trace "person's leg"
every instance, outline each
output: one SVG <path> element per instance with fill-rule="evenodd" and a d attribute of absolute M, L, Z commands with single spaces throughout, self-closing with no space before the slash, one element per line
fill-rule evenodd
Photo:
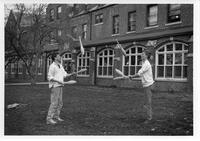
<path fill-rule="evenodd" d="M 58 105 L 54 118 L 56 119 L 60 119 L 60 113 L 63 106 L 63 102 L 62 98 L 63 88 L 61 87 L 59 87 L 59 91 L 58 100 Z"/>
<path fill-rule="evenodd" d="M 152 118 L 152 113 L 153 115 L 152 108 L 152 97 L 151 86 L 145 88 L 145 93 L 147 100 L 146 108 L 148 117 L 148 120 L 151 120 Z"/>
<path fill-rule="evenodd" d="M 48 114 L 46 119 L 48 120 L 46 121 L 52 120 L 56 112 L 58 104 L 58 88 L 52 88 L 51 91 L 51 105 L 50 103 Z"/>

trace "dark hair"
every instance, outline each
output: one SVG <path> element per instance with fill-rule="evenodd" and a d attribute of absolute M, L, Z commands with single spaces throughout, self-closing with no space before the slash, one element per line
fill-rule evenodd
<path fill-rule="evenodd" d="M 56 54 L 52 54 L 51 57 L 52 61 L 55 61 L 56 56 L 58 55 Z"/>
<path fill-rule="evenodd" d="M 151 55 L 150 51 L 146 50 L 143 50 L 143 51 L 146 55 L 148 60 L 149 58 L 150 60 Z"/>

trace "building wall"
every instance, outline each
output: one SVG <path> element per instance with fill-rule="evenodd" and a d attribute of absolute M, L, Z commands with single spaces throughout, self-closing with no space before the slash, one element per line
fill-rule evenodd
<path fill-rule="evenodd" d="M 66 5 L 62 5 L 62 18 L 49 23 L 50 24 L 60 27 L 63 31 L 62 37 L 65 41 L 70 43 L 71 52 L 73 55 L 73 60 L 77 66 L 77 56 L 80 51 L 80 47 L 79 42 L 75 42 L 65 36 L 67 34 L 71 34 L 71 29 L 74 25 L 78 27 L 78 35 L 81 35 L 82 29 L 82 24 L 87 23 L 87 40 L 82 40 L 84 48 L 91 53 L 90 64 L 90 77 L 79 77 L 71 78 L 77 80 L 79 84 L 122 87 L 140 88 L 142 87 L 140 79 L 135 79 L 134 81 L 126 80 L 113 80 L 113 78 L 102 78 L 97 76 L 97 56 L 99 52 L 103 49 L 108 48 L 112 48 L 115 53 L 114 59 L 113 76 L 114 77 L 118 76 L 114 70 L 116 68 L 122 70 L 122 66 L 123 62 L 122 57 L 123 56 L 119 49 L 116 48 L 116 43 L 115 39 L 117 39 L 125 50 L 126 49 L 131 46 L 138 45 L 142 46 L 147 49 L 152 53 L 153 57 L 151 61 L 153 68 L 153 73 L 155 78 L 155 54 L 156 50 L 162 45 L 168 42 L 173 41 L 179 41 L 185 43 L 189 45 L 189 51 L 192 55 L 193 51 L 190 49 L 194 47 L 188 41 L 193 34 L 193 5 L 189 4 L 183 4 L 181 7 L 181 22 L 170 24 L 167 23 L 167 4 L 158 4 L 158 25 L 154 27 L 147 27 L 147 4 L 114 4 L 80 14 L 77 14 L 86 8 L 83 4 L 80 9 L 74 13 L 75 15 L 70 18 L 69 15 L 73 10 L 73 8 Z M 180 91 L 191 90 L 193 85 L 192 80 L 193 82 L 193 67 L 192 63 L 193 61 L 192 57 L 188 57 L 187 63 L 188 65 L 188 77 L 187 81 L 163 81 L 155 80 L 154 90 L 163 91 Z M 136 31 L 128 33 L 127 31 L 128 19 L 128 12 L 136 10 Z M 112 17 L 118 14 L 120 19 L 119 28 L 119 35 L 112 35 L 112 25 L 113 21 Z M 103 24 L 99 24 L 95 25 L 95 16 L 102 13 L 103 15 Z M 53 8 L 56 11 L 58 4 L 49 4 L 47 10 L 47 20 L 49 16 L 49 10 Z M 149 41 L 156 41 L 154 46 L 148 45 Z M 62 47 L 58 49 L 63 53 L 70 50 L 63 49 Z M 87 8 L 95 7 L 97 5 L 89 5 Z M 40 77 L 44 79 L 44 76 Z"/>

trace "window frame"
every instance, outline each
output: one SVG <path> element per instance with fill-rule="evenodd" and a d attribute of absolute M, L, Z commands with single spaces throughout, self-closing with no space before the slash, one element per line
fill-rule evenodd
<path fill-rule="evenodd" d="M 142 66 L 142 64 L 140 65 L 137 64 L 138 60 L 138 56 L 140 56 L 141 58 L 142 52 L 140 53 L 138 53 L 138 48 L 141 48 L 143 52 L 143 50 L 146 48 L 143 46 L 137 45 L 133 45 L 135 46 L 132 46 L 128 48 L 125 50 L 127 55 L 127 57 L 129 57 L 128 63 L 129 61 L 128 70 L 128 75 L 135 75 L 130 73 L 130 68 L 133 67 L 135 68 L 135 74 L 137 73 Z M 125 72 L 124 67 L 126 66 L 125 63 L 125 56 L 123 56 L 122 61 L 122 71 L 125 75 Z M 131 65 L 131 56 L 135 56 L 135 65 Z M 131 53 L 132 48 L 135 48 L 135 53 Z M 142 78 L 134 78 L 135 80 L 140 79 Z M 137 71 L 137 67 L 141 67 L 138 69 Z M 130 51 L 129 52 L 129 53 L 126 52 Z"/>
<path fill-rule="evenodd" d="M 188 80 L 188 72 L 186 77 L 184 77 L 183 70 L 184 72 L 184 67 L 188 67 L 188 65 L 186 64 L 184 64 L 185 60 L 184 59 L 188 56 L 184 56 L 188 53 L 188 49 L 185 50 L 185 46 L 187 48 L 189 47 L 186 43 L 175 41 L 171 42 L 170 42 L 163 45 L 158 48 L 155 53 L 155 80 L 164 81 L 177 81 L 184 82 Z M 177 66 L 181 67 L 181 78 L 175 78 L 174 76 L 175 72 L 174 67 L 175 67 Z M 180 64 L 175 64 L 175 54 L 181 54 L 179 53 L 183 54 L 181 56 L 182 60 L 181 61 L 182 63 Z M 166 66 L 172 67 L 172 77 L 166 77 Z M 163 66 L 163 77 L 158 77 L 158 71 L 157 67 L 160 67 L 158 66 Z M 164 56 L 163 65 L 159 65 L 158 63 L 159 59 L 158 56 L 159 54 L 163 54 Z M 167 64 L 167 54 L 172 54 L 173 56 L 172 64 Z M 175 50 L 176 44 L 181 44 L 182 46 L 182 50 Z M 167 46 L 167 45 L 171 45 L 172 43 L 173 49 L 172 51 L 168 51 L 166 50 Z M 160 48 L 161 49 L 164 48 L 164 50 L 163 52 L 159 52 Z M 187 68 L 186 69 L 187 71 Z"/>
<path fill-rule="evenodd" d="M 113 78 L 114 74 L 113 75 L 114 63 L 114 58 L 115 54 L 113 49 L 111 48 L 106 48 L 102 50 L 97 54 L 97 77 L 100 78 Z M 108 75 L 109 73 L 108 68 L 111 67 L 112 67 L 112 75 Z M 103 67 L 104 67 L 106 67 L 106 69 L 107 75 L 104 75 L 103 72 Z M 104 62 L 105 58 L 104 60 L 105 56 L 107 58 L 107 62 L 106 66 L 104 66 Z M 101 70 L 102 68 L 102 73 L 103 74 L 99 75 L 99 67 L 102 67 Z M 109 65 L 110 61 L 109 60 L 110 57 L 112 57 L 112 65 Z M 102 59 L 102 66 L 98 65 L 100 64 L 99 61 L 101 57 Z M 105 51 L 107 51 L 107 55 L 105 55 Z M 111 50 L 112 52 L 112 54 L 108 54 L 110 53 Z M 99 55 L 102 53 L 102 56 Z"/>
<path fill-rule="evenodd" d="M 77 56 L 77 71 L 81 70 L 82 69 L 87 68 L 87 71 L 80 73 L 77 74 L 77 77 L 89 77 L 90 75 L 90 61 L 91 53 L 88 51 L 86 51 L 83 56 L 80 52 Z M 80 65 L 79 67 L 79 62 L 81 59 L 81 67 Z M 82 65 L 85 64 L 84 66 Z M 87 73 L 88 70 L 88 75 Z M 88 60 L 88 64 L 87 62 Z M 80 67 L 80 69 L 78 68 Z"/>
<path fill-rule="evenodd" d="M 148 27 L 154 27 L 158 26 L 158 4 L 154 4 L 152 5 L 148 5 L 147 8 L 147 12 L 146 25 Z M 150 7 L 151 8 L 156 6 L 157 7 L 157 11 L 155 15 L 151 15 L 150 11 Z M 157 21 L 156 19 L 156 24 L 151 24 L 150 19 L 151 17 L 155 16 L 156 14 Z"/>
<path fill-rule="evenodd" d="M 11 68 L 11 74 L 15 74 L 16 73 L 15 70 L 15 62 L 12 62 L 11 65 L 10 70 Z"/>
<path fill-rule="evenodd" d="M 49 20 L 50 22 L 54 21 L 55 15 L 55 10 L 54 9 L 50 9 Z"/>
<path fill-rule="evenodd" d="M 132 11 L 128 12 L 128 19 L 127 32 L 132 32 L 136 31 L 136 17 L 136 11 Z M 134 26 L 134 30 L 130 30 L 129 27 L 131 27 L 132 23 L 134 23 L 135 22 Z M 135 15 L 133 15 L 135 18 L 135 20 L 131 21 L 130 18 L 131 20 L 131 14 L 135 14 Z"/>
<path fill-rule="evenodd" d="M 112 18 L 112 35 L 117 35 L 121 32 L 119 32 L 120 18 L 119 20 L 120 16 L 118 15 L 114 15 Z M 118 18 L 116 21 L 115 18 Z"/>
<path fill-rule="evenodd" d="M 103 24 L 103 13 L 99 13 L 101 14 L 96 14 L 95 17 L 95 25 Z M 98 19 L 97 20 L 97 18 L 98 18 Z"/>
<path fill-rule="evenodd" d="M 167 7 L 167 24 L 178 23 L 182 22 L 181 21 L 181 4 L 168 4 Z M 170 15 L 173 10 L 173 12 L 176 11 L 180 11 L 179 16 L 179 20 L 172 21 L 170 18 Z M 179 8 L 180 9 L 176 9 L 174 10 L 175 9 L 170 9 L 170 5 L 171 7 L 173 5 L 180 5 Z M 171 15 L 174 16 L 178 16 L 176 15 Z"/>
<path fill-rule="evenodd" d="M 86 40 L 87 38 L 87 27 L 88 29 L 87 23 L 83 24 L 82 25 L 82 39 Z"/>
<path fill-rule="evenodd" d="M 62 8 L 63 7 L 59 6 L 57 8 L 57 19 L 61 19 Z M 60 11 L 59 13 L 59 9 L 60 7 Z"/>
<path fill-rule="evenodd" d="M 38 60 L 38 75 L 42 75 L 43 67 L 42 68 L 43 62 L 43 60 L 42 55 Z"/>

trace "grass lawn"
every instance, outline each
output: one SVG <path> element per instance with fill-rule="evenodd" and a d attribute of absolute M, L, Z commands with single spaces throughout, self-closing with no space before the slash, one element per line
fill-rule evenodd
<path fill-rule="evenodd" d="M 146 118 L 145 110 L 143 108 L 145 97 L 142 91 L 131 89 L 107 88 L 92 86 L 87 86 L 65 85 L 63 92 L 63 109 L 61 113 L 61 116 L 65 121 L 54 126 L 50 125 L 47 125 L 45 120 L 50 102 L 50 98 L 48 85 L 37 85 L 35 86 L 5 86 L 5 135 L 193 135 L 193 99 L 192 94 L 182 93 L 173 93 L 155 92 L 153 95 L 153 111 L 154 113 L 152 122 L 146 123 L 144 122 Z M 22 103 L 27 105 L 12 109 L 6 109 L 6 105 L 14 103 Z"/>

